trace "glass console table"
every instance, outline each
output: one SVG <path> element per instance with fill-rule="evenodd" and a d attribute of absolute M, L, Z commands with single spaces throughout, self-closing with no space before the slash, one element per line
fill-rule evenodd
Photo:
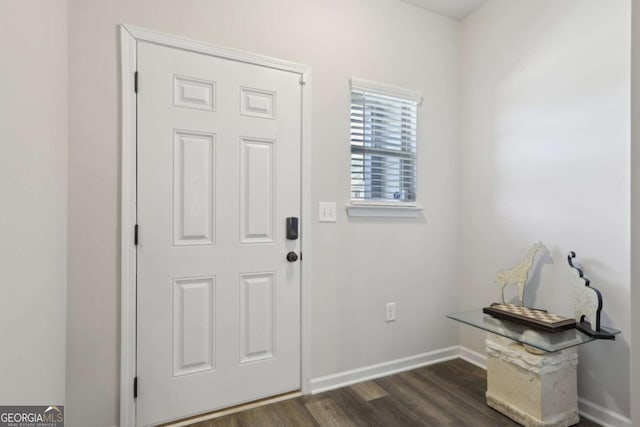
<path fill-rule="evenodd" d="M 487 385 L 486 404 L 522 425 L 535 427 L 550 426 L 568 426 L 579 423 L 577 388 L 577 371 L 578 357 L 577 346 L 596 340 L 576 329 L 571 329 L 553 333 L 532 329 L 528 326 L 505 320 L 496 318 L 479 309 L 447 315 L 447 317 L 467 325 L 486 331 L 485 347 L 486 351 Z M 608 333 L 619 334 L 617 330 L 605 328 Z"/>
<path fill-rule="evenodd" d="M 520 343 L 548 352 L 554 352 L 587 343 L 597 339 L 586 335 L 576 329 L 571 329 L 559 332 L 550 333 L 533 329 L 527 326 L 516 323 L 506 320 L 495 318 L 490 315 L 483 313 L 482 309 L 468 311 L 446 315 L 447 317 L 457 321 L 513 340 Z M 611 333 L 617 334 L 621 331 L 609 328 L 601 328 Z"/>

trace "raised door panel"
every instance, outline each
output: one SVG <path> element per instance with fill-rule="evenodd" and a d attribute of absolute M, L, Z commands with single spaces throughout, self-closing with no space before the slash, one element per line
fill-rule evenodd
<path fill-rule="evenodd" d="M 241 97 L 241 115 L 252 117 L 271 119 L 276 119 L 276 93 L 272 91 L 243 87 L 240 89 Z"/>
<path fill-rule="evenodd" d="M 173 333 L 173 376 L 179 376 L 207 371 L 215 369 L 215 342 L 214 331 L 215 277 L 206 277 L 204 278 L 186 278 L 174 280 Z"/>
<path fill-rule="evenodd" d="M 241 350 L 240 359 L 241 363 L 253 362 L 274 357 L 274 294 L 275 272 L 242 275 L 240 282 L 240 344 Z"/>
<path fill-rule="evenodd" d="M 216 93 L 215 95 L 216 86 L 215 82 L 183 76 L 174 76 L 174 93 L 173 98 L 174 106 L 211 111 L 215 111 L 216 107 L 215 103 L 216 99 Z"/>
<path fill-rule="evenodd" d="M 241 138 L 240 175 L 240 243 L 270 243 L 274 241 L 275 191 L 274 185 L 275 175 L 275 162 L 274 149 L 275 141 L 266 139 L 246 138 Z"/>
<path fill-rule="evenodd" d="M 215 243 L 215 135 L 190 131 L 174 131 L 174 234 L 174 245 L 209 245 Z"/>

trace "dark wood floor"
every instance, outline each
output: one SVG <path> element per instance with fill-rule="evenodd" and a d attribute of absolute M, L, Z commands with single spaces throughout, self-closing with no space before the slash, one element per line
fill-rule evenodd
<path fill-rule="evenodd" d="M 486 372 L 460 359 L 429 366 L 326 392 L 284 401 L 195 424 L 189 427 L 217 427 L 326 426 L 373 426 L 388 427 L 411 426 L 493 426 L 517 426 L 517 424 L 486 405 L 484 395 L 486 388 Z M 583 418 L 579 426 L 592 427 L 598 425 Z"/>

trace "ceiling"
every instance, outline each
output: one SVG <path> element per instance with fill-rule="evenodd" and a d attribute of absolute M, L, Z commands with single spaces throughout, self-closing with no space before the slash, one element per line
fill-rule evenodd
<path fill-rule="evenodd" d="M 462 19 L 489 0 L 403 0 L 403 1 L 445 16 L 450 18 L 459 20 Z"/>

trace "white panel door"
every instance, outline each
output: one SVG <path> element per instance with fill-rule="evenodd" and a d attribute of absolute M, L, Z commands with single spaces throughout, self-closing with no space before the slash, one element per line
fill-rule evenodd
<path fill-rule="evenodd" d="M 138 378 L 137 425 L 152 425 L 294 390 L 300 389 L 300 264 L 287 261 L 287 252 L 299 252 L 300 240 L 286 240 L 285 217 L 300 217 L 300 166 L 301 88 L 297 74 L 146 43 L 138 43 L 138 193 L 137 374 Z"/>

